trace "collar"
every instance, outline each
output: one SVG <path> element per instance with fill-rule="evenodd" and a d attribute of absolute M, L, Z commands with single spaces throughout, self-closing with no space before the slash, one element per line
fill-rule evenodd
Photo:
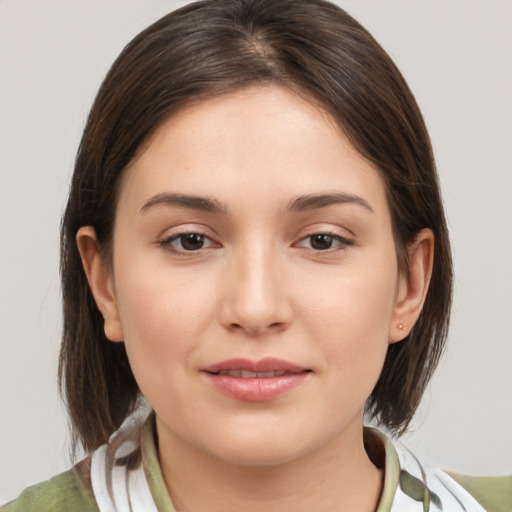
<path fill-rule="evenodd" d="M 91 479 L 93 492 L 101 512 L 114 512 L 118 510 L 130 510 L 134 512 L 176 512 L 168 493 L 158 459 L 155 430 L 155 416 L 153 412 L 146 418 L 129 417 L 108 443 L 94 452 L 91 459 Z M 451 512 L 486 512 L 469 493 L 445 472 L 421 464 L 413 454 L 399 444 L 395 446 L 385 434 L 375 428 L 364 427 L 364 444 L 369 457 L 376 466 L 384 471 L 384 483 L 380 502 L 375 512 L 440 512 L 449 510 Z"/>

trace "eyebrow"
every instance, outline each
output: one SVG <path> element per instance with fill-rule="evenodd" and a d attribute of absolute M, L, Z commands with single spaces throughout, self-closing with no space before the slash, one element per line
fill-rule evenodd
<path fill-rule="evenodd" d="M 355 204 L 360 206 L 373 213 L 374 211 L 368 202 L 364 199 L 356 195 L 339 192 L 333 192 L 335 193 L 319 194 L 313 194 L 301 196 L 290 201 L 288 208 L 289 211 L 299 212 L 306 210 L 311 210 L 324 208 L 336 204 Z"/>
<path fill-rule="evenodd" d="M 225 215 L 228 211 L 227 205 L 213 198 L 176 193 L 161 193 L 150 198 L 141 208 L 141 214 L 156 206 L 163 205 L 179 206 L 195 210 Z M 373 213 L 373 210 L 368 202 L 359 196 L 340 192 L 323 194 L 311 194 L 300 196 L 291 200 L 288 205 L 287 210 L 293 212 L 299 212 L 309 210 L 321 209 L 336 204 L 355 204 L 364 208 Z"/>
<path fill-rule="evenodd" d="M 172 205 L 184 207 L 190 209 L 219 214 L 226 214 L 228 209 L 226 205 L 215 199 L 206 197 L 175 193 L 161 193 L 152 197 L 141 207 L 141 214 L 156 206 L 163 205 Z"/>

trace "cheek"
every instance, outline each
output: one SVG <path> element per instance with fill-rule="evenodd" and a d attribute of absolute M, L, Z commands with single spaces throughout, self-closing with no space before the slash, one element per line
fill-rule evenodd
<path fill-rule="evenodd" d="M 124 271 L 123 267 L 115 279 L 122 284 L 115 292 L 118 299 L 118 308 L 125 339 L 125 344 L 132 369 L 143 393 L 144 382 L 167 382 L 170 375 L 176 375 L 187 371 L 187 361 L 200 342 L 202 333 L 207 325 L 211 324 L 214 313 L 211 291 L 208 286 L 197 285 L 203 281 L 192 281 L 183 274 L 152 270 L 142 272 Z M 145 267 L 138 265 L 132 265 L 138 269 Z"/>
<path fill-rule="evenodd" d="M 317 340 L 327 357 L 328 364 L 346 372 L 347 367 L 357 373 L 357 367 L 362 373 L 366 368 L 380 371 L 388 346 L 390 321 L 392 316 L 396 292 L 397 271 L 393 261 L 387 265 L 371 265 L 359 272 L 352 271 L 333 273 L 330 278 L 322 281 L 324 285 L 320 287 L 303 280 L 303 290 L 308 290 L 307 294 L 303 293 L 303 321 L 312 338 Z"/>
<path fill-rule="evenodd" d="M 302 280 L 302 309 L 308 312 L 309 317 L 318 319 L 318 330 L 331 325 L 354 329 L 354 334 L 365 331 L 370 327 L 374 328 L 389 322 L 394 306 L 396 293 L 397 279 L 396 271 L 392 267 L 384 271 L 367 269 L 360 272 L 346 272 L 332 273 L 329 278 L 321 281 L 322 285 L 318 287 L 318 282 Z"/>

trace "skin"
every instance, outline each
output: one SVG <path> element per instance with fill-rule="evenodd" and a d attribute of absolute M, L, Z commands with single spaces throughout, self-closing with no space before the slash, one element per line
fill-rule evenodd
<path fill-rule="evenodd" d="M 139 388 L 157 413 L 160 464 L 171 496 L 178 510 L 347 510 L 370 511 L 376 509 L 382 486 L 382 472 L 371 463 L 364 449 L 362 434 L 364 406 L 381 372 L 388 344 L 402 341 L 420 314 L 432 267 L 433 237 L 429 230 L 422 230 L 409 250 L 410 276 L 399 275 L 384 182 L 377 171 L 347 141 L 328 114 L 287 89 L 271 86 L 249 88 L 188 106 L 162 124 L 141 149 L 122 180 L 116 215 L 111 265 L 101 260 L 92 227 L 83 227 L 76 236 L 89 282 L 105 321 L 105 333 L 112 342 L 124 341 Z M 236 399 L 219 392 L 201 369 L 220 361 L 240 357 L 255 361 L 271 355 L 311 370 L 300 385 L 275 399 L 257 402 Z M 299 197 L 340 193 L 350 200 L 305 208 L 289 207 Z M 174 203 L 176 193 L 202 197 L 221 205 L 217 213 Z M 197 233 L 205 237 L 184 248 L 182 234 Z M 173 200 L 163 200 L 162 194 L 174 194 Z M 327 234 L 330 238 L 311 238 L 316 234 Z"/>

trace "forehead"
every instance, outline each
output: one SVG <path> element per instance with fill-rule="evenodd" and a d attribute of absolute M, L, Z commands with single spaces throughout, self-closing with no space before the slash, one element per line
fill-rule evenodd
<path fill-rule="evenodd" d="M 141 202 L 151 196 L 166 191 L 213 196 L 221 200 L 229 201 L 235 193 L 265 197 L 276 196 L 286 200 L 286 196 L 339 191 L 370 196 L 374 202 L 381 202 L 384 197 L 384 184 L 378 172 L 348 141 L 331 116 L 312 102 L 287 89 L 276 86 L 248 88 L 188 105 L 172 115 L 157 129 L 140 150 L 126 174 L 121 185 L 121 199 L 128 194 L 131 201 Z"/>

